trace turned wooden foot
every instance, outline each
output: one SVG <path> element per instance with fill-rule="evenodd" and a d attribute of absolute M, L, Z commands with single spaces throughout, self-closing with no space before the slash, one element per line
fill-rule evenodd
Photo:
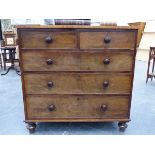
<path fill-rule="evenodd" d="M 123 132 L 124 130 L 125 132 L 125 128 L 126 129 L 128 125 L 127 126 L 126 122 L 119 122 L 118 124 L 119 130 Z"/>
<path fill-rule="evenodd" d="M 36 123 L 27 123 L 27 126 L 26 126 L 29 131 L 30 134 L 35 132 L 36 127 Z"/>

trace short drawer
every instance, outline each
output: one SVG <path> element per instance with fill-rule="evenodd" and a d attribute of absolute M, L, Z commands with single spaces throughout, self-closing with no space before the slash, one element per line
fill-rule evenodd
<path fill-rule="evenodd" d="M 114 31 L 110 32 L 106 31 L 108 32 L 81 32 L 80 35 L 80 48 L 83 49 L 101 49 L 112 48 L 110 49 L 116 48 L 127 49 L 131 49 L 135 47 L 135 45 L 136 33 L 133 31 Z"/>
<path fill-rule="evenodd" d="M 62 49 L 67 48 L 77 48 L 77 37 L 75 31 L 60 31 L 48 30 L 44 30 L 36 31 L 38 30 L 32 31 L 28 30 L 26 31 L 22 30 L 20 34 L 21 40 L 21 48 L 37 48 L 35 49 L 42 48 L 57 48 Z"/>
<path fill-rule="evenodd" d="M 63 118 L 113 118 L 126 118 L 128 117 L 128 113 L 129 105 L 128 106 L 129 101 L 129 97 L 127 96 L 111 96 L 91 95 L 61 95 L 41 96 L 34 96 L 30 95 L 26 97 L 26 102 L 28 119 L 42 119 Z"/>
<path fill-rule="evenodd" d="M 121 52 L 117 51 L 106 52 L 90 51 L 75 52 L 75 51 L 68 52 L 62 51 L 64 52 L 58 51 L 30 51 L 22 52 L 23 66 L 24 71 L 130 71 L 132 70 L 133 56 L 133 52 L 125 51 Z"/>
<path fill-rule="evenodd" d="M 26 93 L 29 94 L 74 94 L 79 93 L 77 94 L 86 93 L 130 93 L 131 89 L 131 75 L 129 74 L 116 74 L 104 73 L 106 74 L 100 73 L 46 73 L 42 74 L 32 73 L 34 74 L 25 73 L 24 77 Z"/>

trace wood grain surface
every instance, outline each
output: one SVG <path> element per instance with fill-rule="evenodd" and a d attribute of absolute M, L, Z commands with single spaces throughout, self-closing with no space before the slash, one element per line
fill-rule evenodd
<path fill-rule="evenodd" d="M 28 117 L 30 119 L 37 119 L 42 118 L 46 119 L 59 118 L 99 118 L 97 119 L 104 118 L 127 118 L 128 105 L 129 97 L 127 96 L 111 96 L 109 97 L 105 96 L 83 95 L 79 96 L 69 95 L 59 95 L 45 96 L 41 95 L 39 96 L 27 96 L 26 101 L 27 101 Z M 55 109 L 52 111 L 49 110 L 49 106 L 52 104 L 55 105 Z M 102 105 L 106 105 L 107 108 L 104 112 L 101 108 Z"/>
<path fill-rule="evenodd" d="M 116 48 L 134 48 L 134 44 L 135 40 L 134 41 L 135 36 L 135 32 L 126 31 L 126 32 L 119 31 L 115 31 L 109 32 L 111 31 L 99 32 L 93 32 L 89 31 L 91 32 L 81 32 L 80 35 L 80 48 L 84 49 L 91 48 L 89 49 L 94 49 L 99 48 L 97 49 Z M 104 38 L 107 36 L 111 38 L 111 41 L 109 43 L 105 43 L 104 40 Z"/>
<path fill-rule="evenodd" d="M 69 31 L 69 30 L 61 32 L 57 32 L 50 30 L 46 30 L 42 31 L 22 31 L 20 37 L 22 38 L 21 41 L 21 48 L 38 48 L 36 49 L 43 48 L 73 48 L 77 48 L 77 39 L 75 31 Z M 47 43 L 46 40 L 47 37 L 51 37 L 52 41 L 51 43 Z"/>
<path fill-rule="evenodd" d="M 63 51 L 59 50 L 45 51 L 44 50 L 40 51 L 36 51 L 32 50 L 34 51 L 24 51 L 22 52 L 23 62 L 23 67 L 24 71 L 104 71 L 102 72 L 109 71 L 131 71 L 132 69 L 132 61 L 134 54 L 133 56 L 133 51 L 129 51 L 125 50 L 120 52 L 119 50 L 106 52 L 102 51 L 101 52 L 97 51 L 88 51 L 88 50 L 80 52 L 81 51 Z M 104 64 L 107 59 L 110 61 L 109 64 Z M 48 64 L 47 62 L 48 60 L 52 60 L 52 64 Z"/>
<path fill-rule="evenodd" d="M 25 74 L 24 78 L 25 82 L 25 87 L 27 95 L 28 94 L 59 94 L 63 93 L 61 94 L 84 93 L 130 93 L 131 85 L 130 87 L 131 79 L 130 74 L 114 74 L 92 73 L 50 73 L 52 74 L 47 73 L 41 74 L 36 74 L 32 73 L 30 74 Z M 105 81 L 109 81 L 109 86 L 104 88 L 103 84 Z M 52 82 L 54 87 L 50 88 L 48 86 L 48 82 Z"/>

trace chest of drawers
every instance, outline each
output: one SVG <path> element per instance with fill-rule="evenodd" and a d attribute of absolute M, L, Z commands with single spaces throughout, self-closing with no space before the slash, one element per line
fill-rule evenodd
<path fill-rule="evenodd" d="M 17 27 L 20 56 L 20 64 L 22 76 L 22 82 L 25 116 L 25 121 L 30 132 L 34 131 L 36 127 L 36 122 L 114 122 L 118 122 L 119 128 L 123 130 L 127 127 L 126 122 L 130 121 L 130 112 L 132 93 L 136 49 L 137 29 L 133 27 L 121 27 L 115 26 L 111 27 L 95 26 L 19 26 Z"/>

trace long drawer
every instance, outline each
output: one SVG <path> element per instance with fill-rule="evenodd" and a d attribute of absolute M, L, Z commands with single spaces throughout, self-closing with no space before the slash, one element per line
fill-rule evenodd
<path fill-rule="evenodd" d="M 24 71 L 131 71 L 132 69 L 133 55 L 134 57 L 133 52 L 126 50 L 120 52 L 119 50 L 112 51 L 108 52 L 90 51 L 66 51 L 57 50 L 53 51 L 24 51 L 22 52 L 23 66 Z"/>
<path fill-rule="evenodd" d="M 68 31 L 70 30 L 64 31 L 57 31 L 46 29 L 42 30 L 38 30 L 32 31 L 31 30 L 21 31 L 20 38 L 21 36 L 21 48 L 37 48 L 35 49 L 44 48 L 57 48 L 61 49 L 70 48 L 77 48 L 77 39 L 76 32 L 74 31 Z"/>
<path fill-rule="evenodd" d="M 54 72 L 52 73 L 44 73 L 40 74 L 34 73 L 28 74 L 30 73 L 25 73 L 24 77 L 25 85 L 25 89 L 27 94 L 64 94 L 89 93 L 118 93 L 116 94 L 123 93 L 130 93 L 131 89 L 131 75 L 126 73 L 123 74 L 119 73 L 115 74 L 105 73 L 66 73 Z"/>
<path fill-rule="evenodd" d="M 113 48 L 134 48 L 135 46 L 135 39 L 136 33 L 131 31 L 114 31 L 96 32 L 89 31 L 87 32 L 81 32 L 80 35 L 80 48 L 83 49 L 96 49 Z"/>
<path fill-rule="evenodd" d="M 38 96 L 30 95 L 26 97 L 27 107 L 27 111 L 28 119 L 42 119 L 63 118 L 123 118 L 128 117 L 128 112 L 129 104 L 128 106 L 129 101 L 129 97 L 127 96 L 112 96 L 92 95 L 60 95 L 42 96 Z"/>

